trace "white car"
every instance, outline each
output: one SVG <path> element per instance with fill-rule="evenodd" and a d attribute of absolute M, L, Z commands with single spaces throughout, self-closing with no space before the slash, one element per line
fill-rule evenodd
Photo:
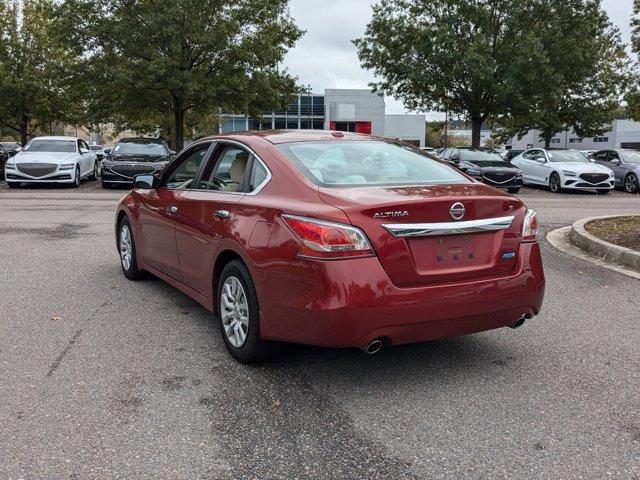
<path fill-rule="evenodd" d="M 526 151 L 511 160 L 512 164 L 521 170 L 524 184 L 530 184 L 548 186 L 552 192 L 559 192 L 564 189 L 571 190 L 596 190 L 601 194 L 607 194 L 615 187 L 615 178 L 612 170 L 604 166 L 592 162 L 580 152 L 575 150 L 547 150 L 539 148 L 534 148 Z"/>
<path fill-rule="evenodd" d="M 96 158 L 96 153 L 92 152 L 85 141 L 76 137 L 56 136 L 45 136 L 35 138 L 28 142 L 24 148 L 7 162 L 5 166 L 5 179 L 9 187 L 14 188 L 18 187 L 23 183 L 67 183 L 75 187 L 79 186 L 82 179 L 94 176 L 97 163 Z"/>

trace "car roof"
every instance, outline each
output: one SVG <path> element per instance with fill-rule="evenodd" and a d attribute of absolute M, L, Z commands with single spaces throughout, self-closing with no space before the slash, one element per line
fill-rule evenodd
<path fill-rule="evenodd" d="M 391 142 L 391 139 L 379 136 L 338 131 L 324 130 L 262 130 L 256 131 L 235 132 L 211 136 L 199 139 L 199 141 L 206 140 L 227 139 L 240 141 L 259 138 L 265 140 L 274 145 L 286 143 L 321 141 L 334 141 L 349 140 L 364 141 L 369 140 Z"/>
<path fill-rule="evenodd" d="M 128 138 L 123 138 L 118 141 L 118 143 L 126 143 L 130 142 L 143 143 L 165 143 L 164 139 L 160 138 L 146 137 L 126 137 Z"/>
<path fill-rule="evenodd" d="M 78 137 L 66 136 L 40 136 L 30 139 L 33 140 L 63 140 L 76 141 L 81 139 Z"/>

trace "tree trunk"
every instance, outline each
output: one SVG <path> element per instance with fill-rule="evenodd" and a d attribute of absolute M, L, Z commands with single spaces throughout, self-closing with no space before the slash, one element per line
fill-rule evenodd
<path fill-rule="evenodd" d="M 20 123 L 20 132 L 21 146 L 24 147 L 28 141 L 28 130 L 29 122 L 28 118 L 24 117 L 23 117 Z"/>
<path fill-rule="evenodd" d="M 545 137 L 544 139 L 545 145 L 545 149 L 549 149 L 550 148 L 551 138 L 549 137 Z"/>
<path fill-rule="evenodd" d="M 182 102 L 178 98 L 174 96 L 174 138 L 173 147 L 176 152 L 178 152 L 182 150 L 184 142 L 184 111 L 182 106 Z"/>
<path fill-rule="evenodd" d="M 483 122 L 482 118 L 473 116 L 471 120 L 472 120 L 472 147 L 480 147 L 481 139 L 481 130 Z"/>

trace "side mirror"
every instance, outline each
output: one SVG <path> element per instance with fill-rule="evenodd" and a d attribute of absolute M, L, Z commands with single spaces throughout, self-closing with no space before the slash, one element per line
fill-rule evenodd
<path fill-rule="evenodd" d="M 90 150 L 85 148 L 80 148 L 80 150 L 79 150 L 81 154 L 86 154 L 90 152 Z"/>
<path fill-rule="evenodd" d="M 546 163 L 546 159 L 543 157 L 539 157 L 535 159 L 536 162 L 541 163 Z"/>
<path fill-rule="evenodd" d="M 107 155 L 111 153 L 111 148 L 107 148 L 103 150 L 104 154 Z"/>
<path fill-rule="evenodd" d="M 16 153 L 22 151 L 23 149 L 23 147 L 21 146 L 17 146 L 19 147 L 16 147 L 15 151 Z"/>
<path fill-rule="evenodd" d="M 611 159 L 610 163 L 614 165 L 620 165 L 621 163 L 620 159 Z"/>
<path fill-rule="evenodd" d="M 144 174 L 142 175 L 136 175 L 134 178 L 134 188 L 143 189 L 154 189 L 158 187 L 159 183 L 158 178 L 153 175 L 149 174 Z"/>
<path fill-rule="evenodd" d="M 170 155 L 172 156 L 176 155 L 176 151 L 172 150 L 170 150 Z"/>
<path fill-rule="evenodd" d="M 460 162 L 460 158 L 459 154 L 454 154 L 456 155 L 452 155 L 450 158 L 451 161 L 457 164 L 458 163 Z"/>

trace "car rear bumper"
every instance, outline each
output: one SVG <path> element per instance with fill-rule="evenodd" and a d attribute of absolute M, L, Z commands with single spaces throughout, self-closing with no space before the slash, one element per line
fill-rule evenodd
<path fill-rule="evenodd" d="M 261 332 L 264 338 L 333 347 L 365 347 L 372 339 L 381 338 L 388 344 L 403 344 L 464 335 L 511 325 L 524 315 L 531 317 L 539 313 L 544 297 L 545 281 L 539 245 L 535 243 L 520 244 L 517 263 L 511 275 L 503 277 L 436 285 L 407 288 L 399 288 L 392 283 L 377 258 L 330 262 L 301 261 L 287 269 L 263 272 L 259 275 L 262 318 Z"/>

